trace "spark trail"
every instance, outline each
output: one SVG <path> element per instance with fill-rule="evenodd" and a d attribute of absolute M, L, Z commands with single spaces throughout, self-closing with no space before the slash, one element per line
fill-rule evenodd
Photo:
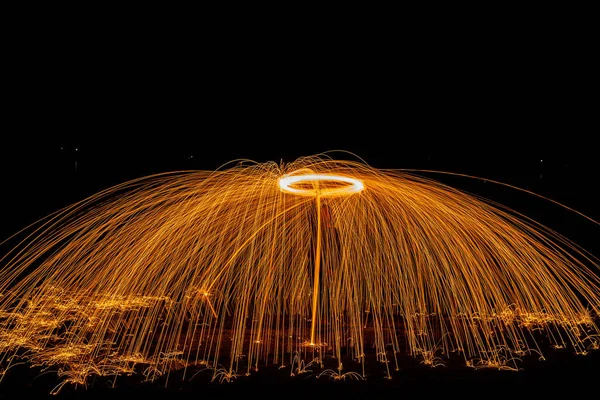
<path fill-rule="evenodd" d="M 353 360 L 361 376 L 371 347 L 387 371 L 398 367 L 397 354 L 409 354 L 434 367 L 452 352 L 463 358 L 466 365 L 476 367 L 515 368 L 516 358 L 541 351 L 535 336 L 540 330 L 555 347 L 568 346 L 579 354 L 600 346 L 597 314 L 600 306 L 599 259 L 565 238 L 520 214 L 439 183 L 404 171 L 375 169 L 359 162 L 334 160 L 322 155 L 301 158 L 289 164 L 245 163 L 217 171 L 187 171 L 146 177 L 115 186 L 53 214 L 22 231 L 1 246 L 3 257 L 0 261 L 0 377 L 14 364 L 25 361 L 33 366 L 57 367 L 64 383 L 85 384 L 93 375 L 112 376 L 139 373 L 151 381 L 176 369 L 212 368 L 215 379 L 228 380 L 268 364 L 301 368 L 320 363 L 325 355 L 338 362 L 335 377 L 355 376 L 342 373 L 342 359 Z"/>

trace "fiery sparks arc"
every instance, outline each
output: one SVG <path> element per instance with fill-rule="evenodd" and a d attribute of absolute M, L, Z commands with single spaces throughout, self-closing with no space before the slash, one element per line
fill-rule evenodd
<path fill-rule="evenodd" d="M 266 365 L 286 366 L 294 375 L 303 372 L 308 365 L 333 366 L 321 374 L 336 377 L 363 377 L 368 363 L 379 363 L 387 375 L 399 367 L 399 356 L 414 356 L 434 367 L 453 355 L 473 367 L 515 368 L 517 358 L 542 351 L 536 340 L 540 333 L 556 347 L 569 347 L 582 354 L 600 346 L 598 318 L 600 303 L 599 259 L 565 238 L 520 214 L 436 182 L 401 171 L 376 169 L 361 163 L 312 155 L 288 164 L 244 163 L 222 170 L 168 173 L 142 178 L 116 186 L 53 214 L 17 234 L 0 247 L 5 255 L 0 261 L 0 376 L 24 360 L 33 366 L 54 367 L 63 379 L 56 390 L 66 383 L 84 384 L 93 376 L 115 376 L 139 373 L 151 380 L 175 370 L 212 369 L 215 379 L 228 380 Z"/>

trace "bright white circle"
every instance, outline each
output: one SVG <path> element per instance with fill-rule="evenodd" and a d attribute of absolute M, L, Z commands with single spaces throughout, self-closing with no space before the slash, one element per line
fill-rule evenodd
<path fill-rule="evenodd" d="M 330 196 L 348 195 L 362 191 L 365 188 L 363 182 L 357 179 L 339 175 L 325 174 L 304 174 L 300 175 L 290 175 L 284 176 L 279 179 L 279 186 L 282 191 L 288 193 L 305 196 L 311 196 L 313 197 L 318 195 L 323 197 Z M 296 184 L 316 181 L 325 181 L 346 183 L 347 185 L 334 187 L 304 188 L 293 187 Z"/>

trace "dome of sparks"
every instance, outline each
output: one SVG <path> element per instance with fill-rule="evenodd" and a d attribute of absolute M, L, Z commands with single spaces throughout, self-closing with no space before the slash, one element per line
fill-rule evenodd
<path fill-rule="evenodd" d="M 60 370 L 61 384 L 85 384 L 92 377 L 140 374 L 150 381 L 173 370 L 211 369 L 215 380 L 230 380 L 240 374 L 251 374 L 262 365 L 277 365 L 296 376 L 310 365 L 329 377 L 363 377 L 369 363 L 381 365 L 384 374 L 391 376 L 403 356 L 416 358 L 426 365 L 437 366 L 453 357 L 474 368 L 516 369 L 519 358 L 532 354 L 540 356 L 539 331 L 555 347 L 569 347 L 579 354 L 599 347 L 600 260 L 569 240 L 518 213 L 427 178 L 397 170 L 379 170 L 362 163 L 312 155 L 287 164 L 245 163 L 221 170 L 167 173 L 142 178 L 115 186 L 46 217 L 0 246 L 0 376 L 16 362 Z"/>

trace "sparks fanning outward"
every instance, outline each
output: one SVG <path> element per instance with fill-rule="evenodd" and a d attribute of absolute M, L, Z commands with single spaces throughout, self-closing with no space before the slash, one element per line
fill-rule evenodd
<path fill-rule="evenodd" d="M 142 178 L 109 189 L 54 214 L 28 228 L 4 244 L 0 266 L 0 376 L 18 362 L 57 369 L 63 378 L 56 391 L 65 383 L 85 384 L 89 376 L 139 373 L 151 380 L 177 369 L 212 368 L 215 378 L 227 380 L 267 364 L 289 366 L 293 374 L 302 372 L 308 364 L 336 363 L 321 373 L 333 377 L 364 376 L 366 363 L 382 363 L 388 376 L 402 353 L 421 358 L 423 363 L 435 366 L 454 354 L 473 367 L 515 368 L 518 356 L 542 353 L 535 340 L 538 330 L 556 347 L 571 347 L 579 354 L 600 346 L 597 316 L 600 305 L 599 260 L 567 239 L 518 214 L 436 182 L 399 171 L 374 169 L 362 163 L 312 156 L 285 165 L 244 163 L 222 170 L 169 173 Z"/>

